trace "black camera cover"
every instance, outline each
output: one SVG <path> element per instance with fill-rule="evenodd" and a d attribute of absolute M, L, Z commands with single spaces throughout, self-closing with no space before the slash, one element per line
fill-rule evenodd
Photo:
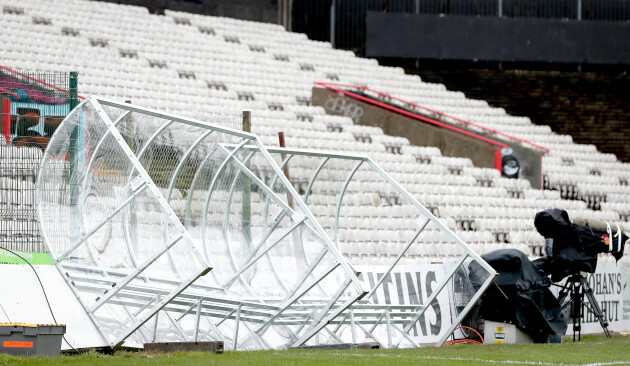
<path fill-rule="evenodd" d="M 617 261 L 623 256 L 624 244 L 628 238 L 624 233 L 611 230 L 611 232 L 590 226 L 584 226 L 572 224 L 566 211 L 558 209 L 547 209 L 536 214 L 534 224 L 539 233 L 545 237 L 553 239 L 553 248 L 551 253 L 546 257 L 535 260 L 534 263 L 544 272 L 550 275 L 553 282 L 558 282 L 567 276 L 581 272 L 595 273 L 597 264 L 597 254 L 602 253 L 610 253 Z M 615 241 L 615 245 L 610 245 L 611 241 Z"/>
<path fill-rule="evenodd" d="M 549 335 L 564 335 L 567 327 L 560 305 L 549 288 L 551 284 L 550 279 L 528 259 L 527 255 L 515 249 L 502 249 L 493 251 L 481 257 L 500 274 L 495 282 L 497 286 L 490 286 L 487 291 L 483 294 L 479 303 L 479 317 L 488 320 L 515 324 L 520 329 L 527 333 L 536 343 L 543 343 L 547 341 Z M 471 262 L 469 266 L 471 284 L 477 289 L 485 280 L 486 271 L 476 262 Z"/>

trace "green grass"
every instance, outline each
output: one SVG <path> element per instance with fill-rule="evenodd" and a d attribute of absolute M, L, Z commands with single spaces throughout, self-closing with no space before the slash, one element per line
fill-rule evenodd
<path fill-rule="evenodd" d="M 590 364 L 594 366 L 630 364 L 630 337 L 617 337 L 609 340 L 599 336 L 587 336 L 580 342 L 565 341 L 561 344 L 525 345 L 460 345 L 437 348 L 429 347 L 418 349 L 390 350 L 299 350 L 273 351 L 229 352 L 218 354 L 195 352 L 179 352 L 167 354 L 156 353 L 148 354 L 144 353 L 118 352 L 112 355 L 103 355 L 92 351 L 81 355 L 52 357 L 14 357 L 0 354 L 0 365 L 153 365 L 327 365 L 421 365 L 576 365 Z"/>

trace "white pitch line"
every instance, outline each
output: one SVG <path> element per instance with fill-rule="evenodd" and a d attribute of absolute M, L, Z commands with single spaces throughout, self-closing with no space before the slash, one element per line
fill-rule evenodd
<path fill-rule="evenodd" d="M 558 363 L 534 361 L 497 360 L 463 358 L 434 357 L 436 356 L 416 356 L 412 358 L 432 360 L 454 361 L 475 362 L 495 364 L 524 365 L 549 366 L 601 366 L 624 365 L 630 365 L 630 361 L 624 361 L 602 362 L 573 364 L 567 363 Z M 382 353 L 363 354 L 349 353 L 342 353 L 336 352 L 332 355 L 339 356 L 366 357 L 385 357 L 398 358 L 403 356 L 397 355 L 390 355 Z"/>
<path fill-rule="evenodd" d="M 446 360 L 459 361 L 476 362 L 480 362 L 496 364 L 526 365 L 553 366 L 597 366 L 620 365 L 630 365 L 630 361 L 599 362 L 595 363 L 576 364 L 544 362 L 528 361 L 502 360 L 471 359 L 467 358 L 449 358 L 443 357 L 421 356 L 416 357 L 418 358 L 425 359 Z"/>

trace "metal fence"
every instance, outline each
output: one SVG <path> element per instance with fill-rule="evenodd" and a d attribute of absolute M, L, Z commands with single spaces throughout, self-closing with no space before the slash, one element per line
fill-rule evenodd
<path fill-rule="evenodd" d="M 77 104 L 77 95 L 76 91 L 77 73 L 67 73 L 16 71 L 0 66 L 0 246 L 8 249 L 39 252 L 45 251 L 35 215 L 35 183 L 43 153 L 54 131 L 73 106 Z"/>
<path fill-rule="evenodd" d="M 630 1 L 626 0 L 294 0 L 292 31 L 305 33 L 312 39 L 331 42 L 336 48 L 349 49 L 364 55 L 366 20 L 366 12 L 373 11 L 418 14 L 433 14 L 500 17 L 515 17 L 609 21 L 630 21 Z"/>

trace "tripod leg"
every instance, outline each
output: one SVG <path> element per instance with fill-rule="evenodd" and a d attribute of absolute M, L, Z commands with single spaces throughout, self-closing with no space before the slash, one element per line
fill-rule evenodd
<path fill-rule="evenodd" d="M 604 317 L 603 313 L 596 300 L 594 294 L 584 276 L 580 280 L 583 291 L 586 295 L 591 307 L 592 311 L 602 327 L 607 338 L 611 338 L 611 335 L 608 329 L 608 324 Z"/>
<path fill-rule="evenodd" d="M 583 312 L 583 293 L 578 283 L 572 282 L 571 286 L 570 303 L 571 304 L 570 311 L 571 317 L 573 321 L 573 341 L 575 341 L 577 332 L 577 337 L 578 341 L 581 341 L 581 327 Z"/>
<path fill-rule="evenodd" d="M 570 283 L 569 285 L 568 282 L 563 286 L 562 286 L 560 292 L 559 290 L 558 299 L 558 303 L 562 306 L 562 310 L 563 309 L 568 305 L 570 301 L 566 303 L 564 303 L 565 300 L 570 291 Z"/>

